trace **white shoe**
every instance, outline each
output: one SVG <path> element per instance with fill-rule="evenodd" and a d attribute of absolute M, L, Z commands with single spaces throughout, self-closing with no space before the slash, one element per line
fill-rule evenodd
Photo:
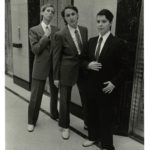
<path fill-rule="evenodd" d="M 31 132 L 34 130 L 34 125 L 32 124 L 28 124 L 27 129 L 30 133 Z"/>
<path fill-rule="evenodd" d="M 96 142 L 94 141 L 86 140 L 82 145 L 83 147 L 87 147 L 91 146 Z"/>
<path fill-rule="evenodd" d="M 62 138 L 66 140 L 69 139 L 70 135 L 68 127 L 67 129 L 63 129 L 62 132 Z"/>

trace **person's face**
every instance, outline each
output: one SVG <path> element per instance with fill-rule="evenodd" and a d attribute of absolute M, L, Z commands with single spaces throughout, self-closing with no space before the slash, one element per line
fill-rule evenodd
<path fill-rule="evenodd" d="M 43 20 L 44 20 L 48 22 L 49 22 L 53 19 L 54 13 L 54 8 L 52 7 L 48 7 L 42 12 Z"/>
<path fill-rule="evenodd" d="M 67 23 L 68 24 L 72 27 L 75 28 L 77 27 L 78 21 L 78 15 L 76 11 L 68 8 L 68 9 L 65 10 L 64 16 Z"/>
<path fill-rule="evenodd" d="M 107 33 L 109 30 L 110 32 L 110 30 L 112 23 L 110 22 L 109 21 L 105 16 L 105 15 L 100 16 L 99 14 L 96 18 L 96 25 L 98 30 L 101 35 L 103 35 Z"/>

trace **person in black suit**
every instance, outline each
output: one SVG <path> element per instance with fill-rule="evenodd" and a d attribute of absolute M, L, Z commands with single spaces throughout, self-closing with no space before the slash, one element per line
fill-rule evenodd
<path fill-rule="evenodd" d="M 58 30 L 58 28 L 50 24 L 54 16 L 54 9 L 53 5 L 49 4 L 46 4 L 41 7 L 42 22 L 38 25 L 31 28 L 29 32 L 29 40 L 30 38 L 31 49 L 35 57 L 34 58 L 33 68 L 32 75 L 32 79 L 31 92 L 30 101 L 28 109 L 28 126 L 27 128 L 29 132 L 33 131 L 37 121 L 39 113 L 42 97 L 44 90 L 46 79 L 48 77 L 49 77 L 50 91 L 51 96 L 50 105 L 50 115 L 52 119 L 57 119 L 58 117 L 57 103 L 58 93 L 58 88 L 54 85 L 52 67 L 53 67 L 52 60 L 52 52 L 54 44 L 54 35 Z"/>
<path fill-rule="evenodd" d="M 87 45 L 87 41 L 88 37 L 87 32 L 87 28 L 82 26 L 78 26 L 78 17 L 79 17 L 78 13 L 78 9 L 74 6 L 67 6 L 63 9 L 62 14 L 62 16 L 66 24 L 66 26 L 62 30 L 57 32 L 55 36 L 55 43 L 56 41 L 55 47 L 53 51 L 53 63 L 54 83 L 58 88 L 60 85 L 60 101 L 59 122 L 59 126 L 62 127 L 62 138 L 64 139 L 68 139 L 69 137 L 69 129 L 70 119 L 69 115 L 70 113 L 69 106 L 71 98 L 71 92 L 73 85 L 77 83 L 79 90 L 80 94 L 85 92 L 84 91 L 84 85 L 82 84 L 83 78 L 81 80 L 80 71 L 80 63 L 82 59 L 82 55 L 86 45 Z M 82 99 L 82 94 L 81 96 L 81 101 Z"/>
<path fill-rule="evenodd" d="M 84 148 L 92 145 L 96 142 L 101 142 L 102 148 L 104 150 L 115 150 L 113 143 L 112 124 L 113 107 L 115 106 L 116 98 L 117 91 L 119 87 L 125 79 L 127 72 L 128 60 L 127 54 L 127 50 L 124 41 L 114 36 L 110 33 L 113 18 L 113 14 L 107 9 L 104 9 L 97 13 L 96 19 L 97 23 L 97 28 L 99 32 L 99 35 L 90 39 L 88 43 L 88 50 L 86 53 L 86 60 L 84 61 L 84 65 L 88 70 L 87 90 L 88 106 L 88 139 L 83 144 Z"/>

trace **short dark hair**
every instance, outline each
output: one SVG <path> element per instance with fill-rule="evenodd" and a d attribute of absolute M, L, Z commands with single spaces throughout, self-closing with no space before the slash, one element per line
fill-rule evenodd
<path fill-rule="evenodd" d="M 103 9 L 97 13 L 97 16 L 103 16 L 103 15 L 110 21 L 108 22 L 112 22 L 114 16 L 113 16 L 112 12 L 107 9 Z"/>
<path fill-rule="evenodd" d="M 78 10 L 76 6 L 70 5 L 67 6 L 62 10 L 61 15 L 63 18 L 66 25 L 67 23 L 65 19 L 65 11 L 66 9 L 70 9 L 74 10 L 78 15 Z"/>
<path fill-rule="evenodd" d="M 54 5 L 53 5 L 49 3 L 44 5 L 41 7 L 41 12 L 44 12 L 46 8 L 51 7 L 54 9 L 54 14 L 55 12 Z"/>

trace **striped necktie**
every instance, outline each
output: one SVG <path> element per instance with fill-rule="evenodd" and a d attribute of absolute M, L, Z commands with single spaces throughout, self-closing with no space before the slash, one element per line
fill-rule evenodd
<path fill-rule="evenodd" d="M 77 42 L 79 47 L 80 52 L 80 54 L 83 47 L 79 34 L 78 30 L 75 30 L 75 34 Z"/>

